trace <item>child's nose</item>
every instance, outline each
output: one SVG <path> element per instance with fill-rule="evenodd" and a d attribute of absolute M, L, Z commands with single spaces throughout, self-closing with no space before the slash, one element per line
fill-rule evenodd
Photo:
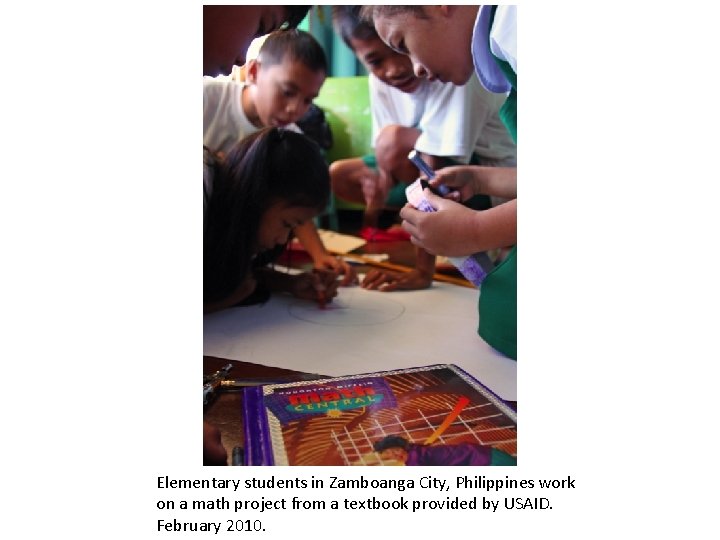
<path fill-rule="evenodd" d="M 427 77 L 428 73 L 427 71 L 422 64 L 415 62 L 413 62 L 413 70 L 416 76 L 416 77 L 421 78 Z"/>
<path fill-rule="evenodd" d="M 295 115 L 300 109 L 300 101 L 298 100 L 289 100 L 286 107 L 286 112 L 291 115 Z"/>
<path fill-rule="evenodd" d="M 392 62 L 388 62 L 385 73 L 385 77 L 388 79 L 392 79 L 396 77 L 400 72 L 399 66 L 396 64 Z"/>

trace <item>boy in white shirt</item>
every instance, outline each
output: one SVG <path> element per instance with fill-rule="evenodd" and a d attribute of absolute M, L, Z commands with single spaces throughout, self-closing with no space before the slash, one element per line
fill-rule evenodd
<path fill-rule="evenodd" d="M 231 79 L 220 79 L 204 78 L 204 146 L 215 152 L 225 154 L 241 139 L 265 127 L 277 126 L 300 131 L 294 123 L 302 117 L 318 94 L 327 74 L 327 63 L 323 49 L 309 33 L 298 30 L 276 31 L 267 37 L 260 50 L 257 59 L 247 62 L 246 83 L 239 83 Z M 296 235 L 310 255 L 316 268 L 330 270 L 345 274 L 341 284 L 347 285 L 355 280 L 355 273 L 351 266 L 326 252 L 313 223 L 309 222 L 295 229 Z"/>
<path fill-rule="evenodd" d="M 382 42 L 372 25 L 359 19 L 359 6 L 333 6 L 333 26 L 368 70 L 373 123 L 374 155 L 337 161 L 330 166 L 331 178 L 334 192 L 339 198 L 366 204 L 365 225 L 361 235 L 370 240 L 382 238 L 383 232 L 376 229 L 378 213 L 385 207 L 400 208 L 406 203 L 404 188 L 419 176 L 419 172 L 406 156 L 413 149 L 417 150 L 431 167 L 436 169 L 447 165 L 472 163 L 493 166 L 515 165 L 516 147 L 497 114 L 505 97 L 485 91 L 477 80 L 471 80 L 464 87 L 416 77 L 408 57 L 395 52 Z M 431 284 L 436 258 L 420 249 L 415 270 L 408 274 L 374 270 L 366 276 L 362 287 L 384 290 L 425 288 Z M 489 207 L 489 201 L 484 200 L 484 207 Z"/>

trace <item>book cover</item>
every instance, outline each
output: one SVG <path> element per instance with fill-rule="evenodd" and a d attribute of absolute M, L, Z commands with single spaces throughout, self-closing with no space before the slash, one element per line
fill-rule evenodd
<path fill-rule="evenodd" d="M 460 368 L 451 364 L 415 368 L 248 388 L 244 390 L 245 463 L 249 465 L 512 465 L 516 464 L 517 444 L 516 411 Z"/>

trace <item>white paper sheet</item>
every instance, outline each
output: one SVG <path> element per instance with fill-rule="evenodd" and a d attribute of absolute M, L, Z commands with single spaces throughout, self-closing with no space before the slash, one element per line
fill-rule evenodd
<path fill-rule="evenodd" d="M 314 304 L 283 295 L 275 295 L 264 305 L 230 309 L 204 316 L 204 354 L 224 358 L 301 371 L 335 376 L 420 366 L 439 363 L 454 363 L 469 372 L 503 399 L 516 401 L 516 362 L 496 352 L 477 335 L 477 290 L 436 282 L 427 290 L 385 293 L 365 290 L 359 287 L 340 288 L 338 297 L 323 310 Z"/>
<path fill-rule="evenodd" d="M 319 229 L 318 233 L 325 249 L 333 253 L 346 254 L 360 247 L 364 246 L 367 242 L 362 238 L 350 235 L 344 234 L 329 230 Z"/>

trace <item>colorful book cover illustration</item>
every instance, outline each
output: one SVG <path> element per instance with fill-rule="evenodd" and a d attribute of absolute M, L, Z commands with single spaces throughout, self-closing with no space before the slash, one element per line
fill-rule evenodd
<path fill-rule="evenodd" d="M 517 451 L 516 411 L 456 365 L 447 364 L 392 371 L 249 388 L 244 390 L 245 462 L 249 465 L 515 465 Z"/>

